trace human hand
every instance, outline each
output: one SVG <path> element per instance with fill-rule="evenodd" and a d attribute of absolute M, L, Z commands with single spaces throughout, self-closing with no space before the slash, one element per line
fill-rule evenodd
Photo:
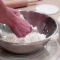
<path fill-rule="evenodd" d="M 2 15 L 3 19 L 2 17 L 0 22 L 3 23 L 7 24 L 11 29 L 13 33 L 19 37 L 23 37 L 27 34 L 31 32 L 32 28 L 30 24 L 25 20 L 21 18 L 20 17 L 20 12 L 18 10 L 7 7 L 6 11 L 7 12 Z"/>

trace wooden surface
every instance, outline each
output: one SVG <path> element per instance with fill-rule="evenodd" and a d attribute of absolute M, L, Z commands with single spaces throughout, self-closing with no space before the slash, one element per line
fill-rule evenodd
<path fill-rule="evenodd" d="M 42 1 L 38 1 L 37 3 L 26 7 L 20 8 L 19 9 L 31 10 L 35 10 L 35 9 L 37 5 L 46 4 L 51 4 L 55 5 L 60 9 L 60 0 L 40 0 Z M 51 16 L 57 20 L 60 15 L 60 10 L 59 11 L 59 12 L 55 14 L 51 15 L 49 16 Z"/>
<path fill-rule="evenodd" d="M 25 7 L 29 5 L 32 5 L 30 4 L 38 1 L 39 0 L 3 0 L 3 3 L 7 6 L 13 8 L 22 7 L 26 6 Z"/>

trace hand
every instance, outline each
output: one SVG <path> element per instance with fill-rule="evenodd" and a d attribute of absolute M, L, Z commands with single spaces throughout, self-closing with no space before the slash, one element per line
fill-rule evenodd
<path fill-rule="evenodd" d="M 19 37 L 23 37 L 27 34 L 31 32 L 32 28 L 30 24 L 25 20 L 21 18 L 20 17 L 20 12 L 18 10 L 7 7 L 6 11 L 7 12 L 2 15 L 3 18 L 1 18 L 0 16 L 1 20 L 0 22 L 3 23 L 7 24 L 11 29 L 14 34 L 15 32 L 15 36 L 16 35 Z"/>

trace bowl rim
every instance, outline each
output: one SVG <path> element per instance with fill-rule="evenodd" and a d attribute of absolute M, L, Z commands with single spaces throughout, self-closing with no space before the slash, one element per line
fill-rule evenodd
<path fill-rule="evenodd" d="M 58 29 L 58 21 L 57 23 L 56 19 L 49 15 L 44 13 L 33 11 L 35 10 L 25 10 L 21 9 L 18 11 L 25 11 L 29 12 L 29 11 L 38 13 L 46 15 L 54 20 L 56 25 L 56 29 L 54 33 L 50 36 L 46 38 L 43 40 L 34 42 L 28 43 L 16 43 L 4 41 L 1 37 L 0 40 L 2 39 L 3 42 L 10 43 L 16 45 L 14 44 L 19 45 L 27 45 L 34 44 L 45 41 L 45 40 L 49 40 L 57 33 Z"/>

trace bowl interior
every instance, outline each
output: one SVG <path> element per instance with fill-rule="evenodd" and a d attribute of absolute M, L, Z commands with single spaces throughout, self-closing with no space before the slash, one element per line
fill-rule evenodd
<path fill-rule="evenodd" d="M 46 35 L 47 37 L 51 36 L 55 31 L 57 27 L 55 20 L 50 17 L 47 15 L 40 13 L 39 13 L 32 11 L 27 11 L 23 10 L 19 12 L 24 16 L 25 20 L 26 20 L 32 25 L 37 27 L 39 33 L 47 34 Z M 0 30 L 1 28 L 3 32 L 4 31 L 12 33 L 12 32 L 8 26 L 4 24 L 0 24 Z"/>
<path fill-rule="evenodd" d="M 50 17 L 47 15 L 40 13 L 39 13 L 32 11 L 20 11 L 22 15 L 23 14 L 24 17 L 31 25 L 36 26 L 37 26 L 39 34 L 40 33 L 46 34 L 47 37 L 51 36 L 55 31 L 57 27 L 55 20 Z"/>

